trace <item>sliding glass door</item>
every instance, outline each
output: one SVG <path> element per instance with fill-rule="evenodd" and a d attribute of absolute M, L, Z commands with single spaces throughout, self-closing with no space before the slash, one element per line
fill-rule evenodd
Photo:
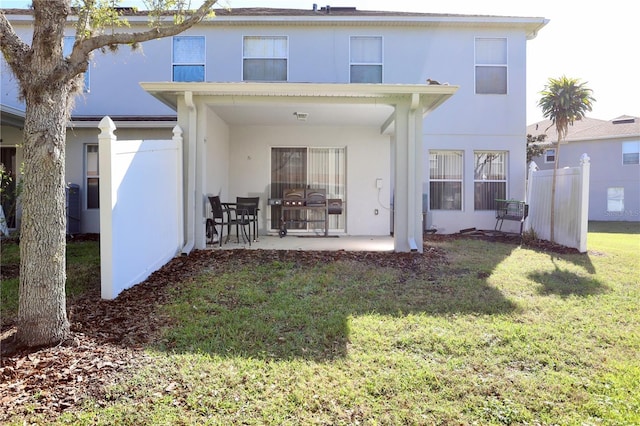
<path fill-rule="evenodd" d="M 278 147 L 271 150 L 271 198 L 283 198 L 285 190 L 297 188 L 324 189 L 328 199 L 332 198 L 341 199 L 344 206 L 346 190 L 346 161 L 345 148 Z M 321 213 L 301 211 L 299 212 L 287 212 L 287 219 L 299 219 L 318 220 L 322 219 Z M 329 229 L 333 231 L 344 231 L 345 226 L 344 208 L 343 214 L 329 216 Z M 323 227 L 321 223 L 314 222 L 306 223 L 302 222 L 287 224 L 287 228 L 291 230 L 311 230 Z M 280 227 L 281 210 L 279 206 L 271 206 L 271 228 L 275 230 Z"/>

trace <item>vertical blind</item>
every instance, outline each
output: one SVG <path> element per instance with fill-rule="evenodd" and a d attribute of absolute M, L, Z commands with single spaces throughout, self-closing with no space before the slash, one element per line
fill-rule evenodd
<path fill-rule="evenodd" d="M 474 152 L 474 206 L 475 210 L 495 210 L 497 207 L 496 199 L 506 199 L 507 195 L 506 191 L 507 185 L 507 152 Z"/>

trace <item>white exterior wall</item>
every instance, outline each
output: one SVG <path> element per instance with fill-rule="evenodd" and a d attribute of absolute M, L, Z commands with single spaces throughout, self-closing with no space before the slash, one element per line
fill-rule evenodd
<path fill-rule="evenodd" d="M 456 232 L 464 228 L 493 228 L 495 221 L 492 211 L 474 212 L 473 207 L 473 150 L 494 150 L 509 151 L 508 198 L 524 199 L 526 134 L 525 112 L 526 42 L 524 31 L 505 26 L 497 30 L 484 26 L 412 25 L 376 25 L 373 20 L 371 24 L 303 25 L 270 24 L 234 25 L 204 24 L 186 31 L 184 35 L 206 35 L 205 80 L 212 82 L 234 82 L 242 80 L 242 42 L 245 35 L 287 35 L 289 43 L 288 82 L 349 83 L 349 37 L 358 35 L 381 36 L 383 40 L 383 82 L 394 84 L 424 83 L 427 77 L 461 87 L 456 94 L 425 119 L 423 130 L 425 158 L 423 165 L 423 189 L 428 190 L 428 153 L 430 149 L 461 149 L 465 155 L 464 203 L 462 211 L 428 211 L 427 224 L 445 233 Z M 213 158 L 228 158 L 229 169 L 208 167 L 200 185 L 204 192 L 230 197 L 260 193 L 268 183 L 268 147 L 284 144 L 326 146 L 345 130 L 322 129 L 316 141 L 299 141 L 295 128 L 281 129 L 231 127 L 201 105 L 197 109 L 198 118 L 206 117 L 207 125 L 199 124 L 197 139 L 206 145 L 206 156 L 197 159 L 213 165 Z M 175 111 L 159 102 L 139 87 L 140 81 L 170 81 L 172 65 L 172 38 L 144 42 L 139 52 L 122 45 L 117 54 L 97 52 L 90 66 L 90 91 L 78 98 L 73 114 L 77 116 L 144 116 L 175 115 Z M 381 177 L 385 182 L 380 198 L 386 204 L 390 198 L 389 141 L 370 143 L 385 136 L 367 129 L 348 129 L 347 172 L 349 177 L 359 176 L 360 180 L 348 179 L 347 232 L 354 235 L 389 233 L 390 213 L 379 202 L 374 180 Z M 474 53 L 476 37 L 506 37 L 508 45 L 508 95 L 475 95 Z M 83 193 L 82 145 L 90 139 L 83 130 L 69 136 L 67 181 L 80 184 Z M 4 84 L 9 74 L 2 70 L 2 102 L 20 107 L 16 99 L 15 84 Z M 97 232 L 97 214 L 83 211 L 82 232 Z M 252 159 L 251 180 L 237 177 L 238 167 L 250 155 Z M 124 135 L 120 129 L 120 138 L 158 138 L 150 129 L 140 129 L 139 133 Z M 189 123 L 180 123 L 188 141 Z M 208 206 L 201 202 L 196 205 L 206 213 Z M 257 146 L 248 147 L 251 139 L 260 141 Z M 257 178 L 263 187 L 254 187 Z M 265 216 L 259 223 L 267 224 Z M 372 214 L 377 207 L 379 215 Z"/>
<path fill-rule="evenodd" d="M 325 127 L 257 127 L 232 127 L 231 132 L 231 152 L 229 164 L 229 198 L 232 202 L 236 196 L 261 196 L 261 210 L 260 225 L 262 233 L 269 231 L 270 209 L 266 204 L 269 195 L 271 147 L 346 147 L 347 190 L 344 211 L 347 215 L 346 230 L 347 235 L 389 235 L 390 213 L 388 209 L 389 191 L 389 176 L 390 161 L 388 155 L 390 147 L 389 136 L 381 135 L 378 129 L 372 128 L 350 127 L 337 128 Z M 376 178 L 381 178 L 384 184 L 380 196 L 386 206 L 381 206 L 378 202 L 378 191 L 375 185 Z M 376 208 L 379 215 L 373 214 Z"/>

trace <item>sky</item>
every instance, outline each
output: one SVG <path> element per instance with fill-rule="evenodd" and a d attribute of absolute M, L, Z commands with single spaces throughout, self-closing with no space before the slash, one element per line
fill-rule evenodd
<path fill-rule="evenodd" d="M 586 113 L 589 118 L 608 120 L 624 115 L 640 116 L 640 26 L 637 21 L 640 14 L 640 3 L 636 0 L 610 0 L 605 3 L 576 0 L 451 0 L 439 1 L 413 0 L 326 0 L 322 2 L 315 0 L 318 6 L 348 6 L 363 10 L 467 14 L 539 17 L 549 19 L 549 23 L 541 30 L 536 38 L 527 42 L 527 125 L 544 119 L 537 103 L 548 79 L 565 76 L 579 79 L 592 89 L 595 100 L 592 112 Z M 261 7 L 311 9 L 314 1 L 286 0 L 222 0 L 219 4 L 231 7 Z M 31 2 L 23 0 L 0 0 L 0 7 L 23 7 Z M 142 0 L 123 0 L 124 5 L 140 5 Z"/>

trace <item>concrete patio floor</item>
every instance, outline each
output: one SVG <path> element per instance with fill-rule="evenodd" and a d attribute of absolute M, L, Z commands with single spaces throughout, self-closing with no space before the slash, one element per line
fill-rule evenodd
<path fill-rule="evenodd" d="M 344 236 L 346 235 L 324 237 L 322 236 L 299 236 L 290 234 L 282 238 L 276 235 L 260 235 L 258 241 L 252 241 L 250 246 L 240 238 L 240 243 L 237 242 L 235 235 L 232 235 L 230 240 L 219 247 L 218 243 L 206 245 L 208 249 L 222 249 L 227 250 L 232 249 L 297 250 L 309 250 L 332 251 L 344 250 L 347 251 L 383 251 L 392 252 L 394 247 L 393 236 Z"/>

